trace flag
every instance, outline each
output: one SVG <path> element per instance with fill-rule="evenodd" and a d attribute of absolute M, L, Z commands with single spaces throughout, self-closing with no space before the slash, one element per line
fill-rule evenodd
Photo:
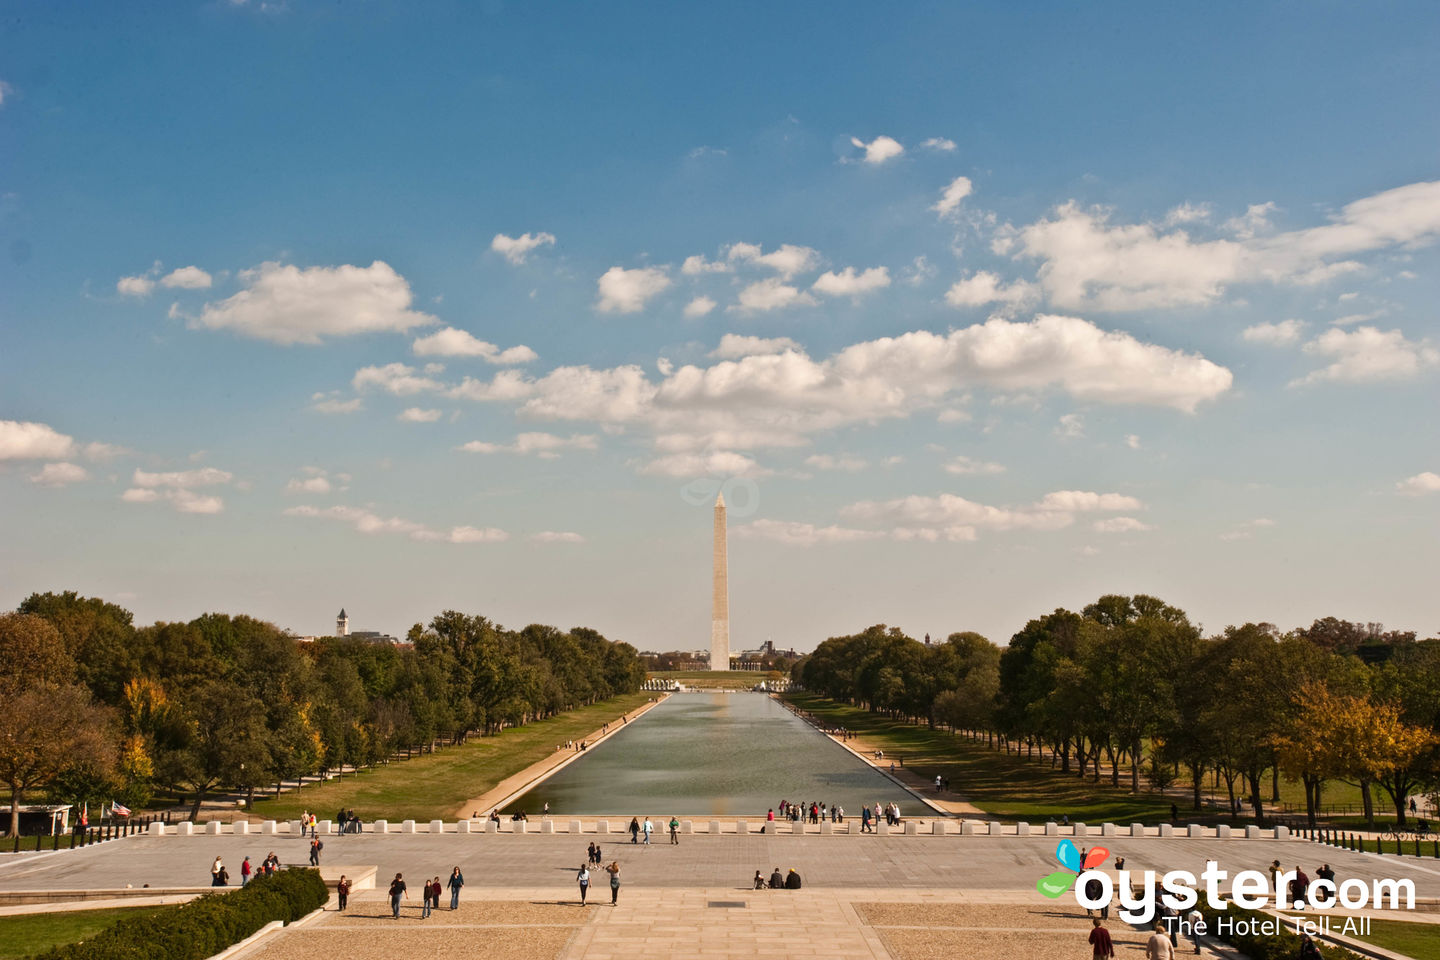
<path fill-rule="evenodd" d="M 116 816 L 127 817 L 131 815 L 131 809 L 112 800 L 111 803 L 111 813 Z"/>
<path fill-rule="evenodd" d="M 80 818 L 80 825 L 83 827 L 88 826 L 88 801 L 86 801 L 82 809 L 82 812 Z"/>

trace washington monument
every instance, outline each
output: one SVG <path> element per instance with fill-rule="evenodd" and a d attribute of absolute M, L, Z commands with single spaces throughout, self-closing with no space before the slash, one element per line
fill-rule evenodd
<path fill-rule="evenodd" d="M 710 669 L 714 671 L 725 671 L 729 670 L 730 652 L 728 593 L 727 528 L 726 507 L 722 493 L 717 498 L 714 506 L 713 551 L 712 629 L 710 647 Z"/>

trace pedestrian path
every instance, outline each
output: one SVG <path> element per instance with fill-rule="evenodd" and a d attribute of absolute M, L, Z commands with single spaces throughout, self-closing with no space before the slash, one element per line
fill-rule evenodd
<path fill-rule="evenodd" d="M 348 913 L 328 910 L 314 922 L 283 930 L 239 955 L 235 960 L 372 960 L 482 956 L 511 960 L 754 960 L 925 960 L 961 956 L 1003 956 L 1010 960 L 1034 960 L 1087 955 L 1091 921 L 1074 904 L 1037 903 L 1033 891 L 988 891 L 978 895 L 957 891 L 899 891 L 891 889 L 739 890 L 731 888 L 623 889 L 613 908 L 602 884 L 588 906 L 555 898 L 555 889 L 468 889 L 458 911 L 443 909 L 424 919 L 414 901 L 408 901 L 397 921 L 380 893 L 352 899 Z M 1106 922 L 1119 957 L 1139 955 L 1148 933 L 1113 920 Z M 1234 956 L 1213 952 L 1207 943 L 1200 955 L 1211 958 Z M 1189 956 L 1192 943 L 1181 944 Z"/>

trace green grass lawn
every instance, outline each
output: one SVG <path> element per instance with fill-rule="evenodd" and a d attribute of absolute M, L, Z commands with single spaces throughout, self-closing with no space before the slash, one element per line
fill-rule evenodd
<path fill-rule="evenodd" d="M 1440 960 L 1440 925 L 1384 920 L 1374 920 L 1370 935 L 1356 938 L 1393 952 L 1405 955 L 1416 960 Z"/>
<path fill-rule="evenodd" d="M 26 957 L 54 947 L 87 939 L 124 918 L 173 910 L 176 907 L 131 907 L 127 908 L 32 914 L 0 917 L 0 960 Z"/>
<path fill-rule="evenodd" d="M 801 708 L 852 730 L 885 751 L 887 756 L 902 754 L 905 766 L 930 779 L 937 775 L 950 777 L 952 789 L 966 800 L 997 819 L 1039 822 L 1068 815 L 1072 822 L 1103 823 L 1155 822 L 1169 819 L 1170 799 L 1146 793 L 1136 796 L 1111 788 L 1106 777 L 1099 783 L 1053 772 L 1047 763 L 1027 761 L 942 730 L 908 724 L 816 696 L 799 692 L 782 695 Z"/>
<path fill-rule="evenodd" d="M 615 698 L 519 727 L 508 728 L 493 737 L 472 737 L 467 743 L 444 748 L 428 755 L 371 769 L 357 775 L 282 794 L 279 799 L 257 799 L 253 813 L 266 819 L 282 820 L 299 816 L 302 811 L 314 811 L 322 818 L 331 818 L 342 807 L 353 810 L 367 822 L 377 819 L 452 820 L 460 805 L 494 787 L 505 778 L 554 753 L 556 744 L 585 737 L 601 726 L 646 703 L 657 694 L 642 692 Z"/>

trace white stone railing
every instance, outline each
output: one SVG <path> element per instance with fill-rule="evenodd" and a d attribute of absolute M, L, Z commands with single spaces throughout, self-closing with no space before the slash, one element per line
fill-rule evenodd
<path fill-rule="evenodd" d="M 872 826 L 876 835 L 940 835 L 1004 837 L 1140 838 L 1230 840 L 1236 839 L 1297 840 L 1285 825 L 1271 828 L 1164 824 L 1148 827 L 1140 823 L 1091 825 L 1050 822 L 1037 824 L 920 816 L 892 825 L 881 822 Z M 449 822 L 435 819 L 423 824 L 413 820 L 393 822 L 382 819 L 364 823 L 363 834 L 580 834 L 609 835 L 628 842 L 629 818 L 539 818 L 527 821 L 472 819 Z M 862 821 L 849 816 L 841 824 L 826 819 L 817 824 L 800 821 L 752 819 L 681 820 L 678 831 L 682 834 L 731 835 L 769 834 L 827 836 L 860 834 Z M 159 821 L 149 824 L 149 836 L 288 835 L 296 838 L 308 833 L 299 820 L 250 822 L 242 820 L 227 824 L 219 821 L 167 825 Z M 332 820 L 318 821 L 316 833 L 328 837 L 340 832 Z M 668 832 L 668 821 L 656 822 L 652 843 L 664 840 Z"/>

